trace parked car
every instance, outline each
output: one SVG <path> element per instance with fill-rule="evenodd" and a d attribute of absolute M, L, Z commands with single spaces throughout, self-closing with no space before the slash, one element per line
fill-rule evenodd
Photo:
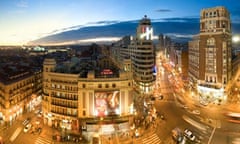
<path fill-rule="evenodd" d="M 187 129 L 185 129 L 184 132 L 184 136 L 191 140 L 192 141 L 194 141 L 196 138 L 194 134 L 193 136 L 193 132 L 191 130 Z"/>
<path fill-rule="evenodd" d="M 27 132 L 31 129 L 32 125 L 31 124 L 27 124 L 24 128 L 24 132 Z"/>

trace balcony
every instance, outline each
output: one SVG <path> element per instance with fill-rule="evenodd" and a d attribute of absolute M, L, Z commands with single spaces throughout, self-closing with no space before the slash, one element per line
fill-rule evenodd
<path fill-rule="evenodd" d="M 76 118 L 78 115 L 76 114 L 68 114 L 64 112 L 59 112 L 52 110 L 51 111 L 51 112 L 56 114 L 59 115 L 67 116 Z"/>
<path fill-rule="evenodd" d="M 73 97 L 63 96 L 51 95 L 53 97 L 59 99 L 68 100 L 77 101 L 78 100 L 77 96 Z"/>
<path fill-rule="evenodd" d="M 51 105 L 53 105 L 67 108 L 77 109 L 78 107 L 74 105 L 64 104 L 61 102 L 62 103 L 58 102 L 51 102 Z"/>

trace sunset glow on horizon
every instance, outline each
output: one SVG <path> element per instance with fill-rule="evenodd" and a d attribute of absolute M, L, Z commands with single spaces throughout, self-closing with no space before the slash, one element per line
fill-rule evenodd
<path fill-rule="evenodd" d="M 103 21 L 123 21 L 140 19 L 145 13 L 151 19 L 171 18 L 192 17 L 199 17 L 199 11 L 203 8 L 221 5 L 227 7 L 232 15 L 231 18 L 235 21 L 240 19 L 239 13 L 240 5 L 238 0 L 232 0 L 230 4 L 229 0 L 213 1 L 202 0 L 200 3 L 193 0 L 177 1 L 179 0 L 159 1 L 151 0 L 125 1 L 121 1 L 121 6 L 116 0 L 103 0 L 101 1 L 85 0 L 78 1 L 74 0 L 43 0 L 39 1 L 35 0 L 0 0 L 0 21 L 1 25 L 0 30 L 0 45 L 23 45 L 29 42 L 55 33 L 54 31 L 70 27 Z M 190 5 L 192 9 L 188 9 Z"/>

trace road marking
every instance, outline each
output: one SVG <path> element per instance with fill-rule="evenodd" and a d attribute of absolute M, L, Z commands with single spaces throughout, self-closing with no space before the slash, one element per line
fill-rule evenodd
<path fill-rule="evenodd" d="M 51 139 L 40 136 L 40 138 L 39 136 L 35 142 L 35 144 L 51 144 L 52 143 Z"/>
<path fill-rule="evenodd" d="M 200 130 L 204 133 L 206 133 L 207 129 L 207 128 L 204 124 L 200 123 L 185 115 L 183 115 L 182 118 L 187 122 L 194 126 Z"/>
<path fill-rule="evenodd" d="M 208 144 L 210 144 L 213 137 L 213 135 L 216 129 L 216 127 L 214 127 L 214 128 L 209 139 Z"/>
<path fill-rule="evenodd" d="M 13 142 L 17 137 L 21 131 L 23 129 L 20 127 L 18 127 L 14 132 L 10 139 L 11 142 Z"/>
<path fill-rule="evenodd" d="M 161 142 L 160 138 L 158 137 L 156 133 L 155 133 L 151 135 L 142 139 L 142 143 L 145 144 L 160 144 Z"/>

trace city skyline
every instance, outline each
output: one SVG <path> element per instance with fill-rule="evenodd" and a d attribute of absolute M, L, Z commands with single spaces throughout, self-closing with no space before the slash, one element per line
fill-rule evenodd
<path fill-rule="evenodd" d="M 190 1 L 179 1 L 175 0 L 165 1 L 148 1 L 144 0 L 136 1 L 124 1 L 119 4 L 115 1 L 110 0 L 98 1 L 78 1 L 72 0 L 68 1 L 64 0 L 58 1 L 44 1 L 16 0 L 10 1 L 4 0 L 0 2 L 1 11 L 0 9 L 1 32 L 0 37 L 0 45 L 17 44 L 24 44 L 29 41 L 53 34 L 58 30 L 66 28 L 75 28 L 75 26 L 98 25 L 112 24 L 110 22 L 135 20 L 140 19 L 143 15 L 147 15 L 151 19 L 155 19 L 178 18 L 179 22 L 183 18 L 199 18 L 200 10 L 204 8 L 219 6 L 225 6 L 230 11 L 232 22 L 239 22 L 240 16 L 238 15 L 240 7 L 240 4 L 235 0 L 228 0 L 212 1 L 202 0 L 198 2 L 192 0 Z"/>

